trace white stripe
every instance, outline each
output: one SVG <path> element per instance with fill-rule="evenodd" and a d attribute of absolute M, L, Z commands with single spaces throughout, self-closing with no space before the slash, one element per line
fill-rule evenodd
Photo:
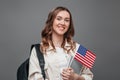
<path fill-rule="evenodd" d="M 78 56 L 80 56 L 89 63 L 92 64 L 94 63 L 90 60 L 92 59 L 88 59 L 85 55 L 84 57 L 82 56 L 78 53 L 77 52 Z"/>
<path fill-rule="evenodd" d="M 87 52 L 85 57 L 87 58 L 92 62 L 96 61 L 95 60 L 95 58 L 91 57 Z"/>
<path fill-rule="evenodd" d="M 90 67 L 91 65 L 89 62 L 80 55 L 79 54 L 75 56 L 78 58 L 79 62 L 80 61 L 84 64 Z"/>
<path fill-rule="evenodd" d="M 94 58 L 96 58 L 95 54 L 94 54 L 89 51 L 86 52 L 88 53 Z"/>
<path fill-rule="evenodd" d="M 85 62 L 86 61 L 79 59 L 81 58 L 75 57 L 75 59 L 76 59 L 83 64 L 88 67 L 91 68 L 91 66 Z"/>

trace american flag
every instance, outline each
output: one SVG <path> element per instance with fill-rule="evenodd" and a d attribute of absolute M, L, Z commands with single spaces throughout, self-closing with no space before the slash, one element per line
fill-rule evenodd
<path fill-rule="evenodd" d="M 84 65 L 89 68 L 93 68 L 92 67 L 95 61 L 96 57 L 96 55 L 89 50 L 84 47 L 81 45 L 80 45 L 78 49 L 76 54 L 75 55 L 74 59 L 78 61 L 79 62 L 80 62 Z"/>

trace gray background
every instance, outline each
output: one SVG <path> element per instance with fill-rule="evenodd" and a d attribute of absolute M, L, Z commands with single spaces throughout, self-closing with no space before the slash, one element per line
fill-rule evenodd
<path fill-rule="evenodd" d="M 0 0 L 0 80 L 16 80 L 16 71 L 19 65 L 29 56 L 29 52 L 31 44 L 38 43 L 40 42 L 40 33 L 43 28 L 45 22 L 47 18 L 49 11 L 53 8 L 57 6 L 64 6 L 69 8 L 71 12 L 73 17 L 76 34 L 74 38 L 74 40 L 83 45 L 87 48 L 94 52 L 97 56 L 95 64 L 92 70 L 94 74 L 94 80 L 118 80 L 120 79 L 119 72 L 120 65 L 118 61 L 120 61 L 119 57 L 120 55 L 120 35 L 119 37 L 120 31 L 120 0 Z"/>

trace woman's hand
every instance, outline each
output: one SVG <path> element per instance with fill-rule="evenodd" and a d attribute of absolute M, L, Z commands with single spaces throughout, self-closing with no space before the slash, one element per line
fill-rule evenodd
<path fill-rule="evenodd" d="M 61 72 L 62 78 L 64 80 L 74 80 L 74 72 L 72 68 L 65 68 L 67 69 L 63 69 L 62 74 Z"/>
<path fill-rule="evenodd" d="M 62 74 L 61 72 L 62 78 L 64 80 L 84 80 L 84 78 L 77 74 L 76 74 L 72 68 L 65 68 L 67 69 L 63 69 Z"/>

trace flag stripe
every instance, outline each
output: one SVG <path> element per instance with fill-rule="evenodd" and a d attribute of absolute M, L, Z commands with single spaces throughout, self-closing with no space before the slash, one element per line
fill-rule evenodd
<path fill-rule="evenodd" d="M 76 60 L 80 62 L 84 65 L 88 67 L 89 69 L 90 67 L 91 66 L 87 64 L 82 60 L 77 57 L 75 57 Z"/>
<path fill-rule="evenodd" d="M 85 59 L 85 60 L 91 64 L 95 61 L 93 60 L 92 62 L 92 59 L 88 56 L 86 55 L 88 54 L 87 52 L 85 56 L 80 55 L 82 54 L 76 53 L 76 55 L 79 54 L 78 56 L 80 56 Z"/>
<path fill-rule="evenodd" d="M 87 60 L 85 59 L 87 58 L 83 58 L 81 55 L 77 54 L 76 53 L 76 57 L 80 59 L 80 61 L 82 61 L 86 64 L 84 65 L 89 65 L 90 67 L 91 64 L 92 63 Z"/>
<path fill-rule="evenodd" d="M 92 67 L 83 60 L 85 59 L 82 59 L 76 56 L 75 59 L 82 63 L 84 65 L 88 67 L 89 68 L 90 68 Z"/>
<path fill-rule="evenodd" d="M 90 62 L 94 62 L 94 60 L 90 58 L 90 57 L 86 55 L 85 58 L 86 56 L 86 60 L 87 58 Z"/>
<path fill-rule="evenodd" d="M 76 57 L 75 59 L 84 65 L 89 68 L 90 68 L 92 67 L 86 64 L 85 63 L 85 62 Z"/>
<path fill-rule="evenodd" d="M 92 57 L 94 59 L 97 57 L 92 53 L 89 51 L 86 52 L 89 53 L 90 57 Z"/>
<path fill-rule="evenodd" d="M 85 56 L 86 57 L 90 59 L 90 60 L 94 62 L 95 58 L 95 56 L 91 56 L 91 53 L 87 52 Z"/>
<path fill-rule="evenodd" d="M 96 57 L 96 55 L 89 50 L 86 50 L 90 53 L 92 53 L 92 55 Z"/>
<path fill-rule="evenodd" d="M 88 59 L 85 57 L 84 57 L 78 53 L 77 52 L 78 55 L 77 56 L 82 59 L 86 61 L 88 64 L 92 64 L 92 62 Z"/>
<path fill-rule="evenodd" d="M 80 45 L 75 55 L 74 59 L 76 59 L 78 62 L 81 62 L 83 65 L 85 65 L 86 67 L 88 67 L 88 68 L 92 68 L 93 64 L 94 64 L 96 58 L 96 55 L 82 46 Z M 85 51 L 84 49 L 86 49 Z M 85 53 L 85 54 L 84 54 Z M 83 54 L 84 54 L 84 55 Z"/>
<path fill-rule="evenodd" d="M 89 59 L 90 61 L 94 62 L 94 59 L 88 54 L 90 53 L 86 53 L 85 57 Z"/>

